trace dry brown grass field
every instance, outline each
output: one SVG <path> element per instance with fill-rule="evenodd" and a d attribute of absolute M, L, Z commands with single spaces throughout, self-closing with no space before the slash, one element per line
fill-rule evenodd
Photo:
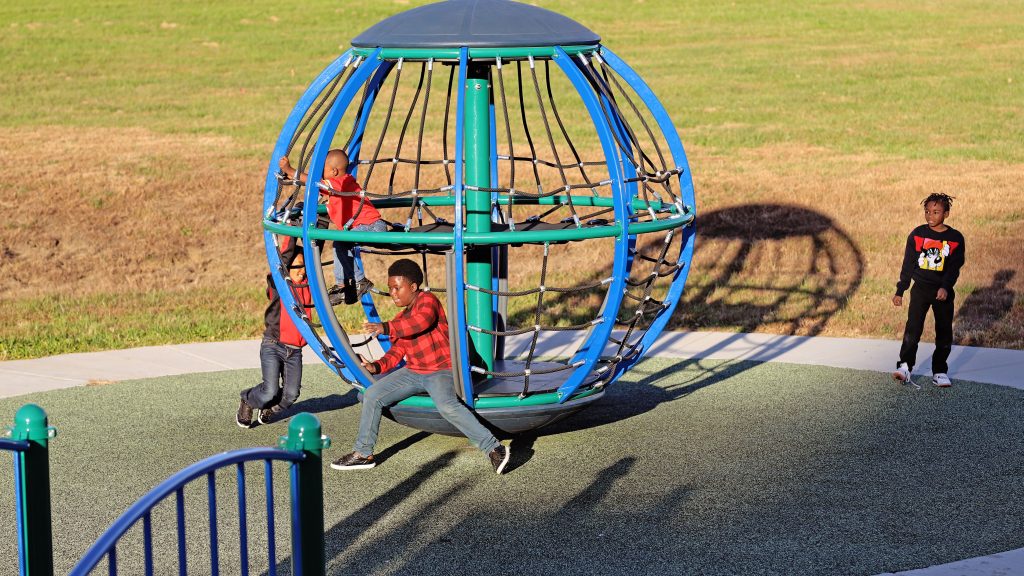
<path fill-rule="evenodd" d="M 677 329 L 743 330 L 785 334 L 898 338 L 905 313 L 889 304 L 906 233 L 921 220 L 920 199 L 932 190 L 947 190 L 958 196 L 949 222 L 968 238 L 968 262 L 959 281 L 957 339 L 962 344 L 1024 348 L 1023 278 L 1015 273 L 1022 258 L 1024 199 L 1018 192 L 1024 166 L 978 161 L 951 164 L 842 154 L 804 146 L 768 146 L 725 157 L 691 146 L 689 152 L 699 203 L 698 247 L 684 298 L 670 327 Z M 0 151 L 20 183 L 12 194 L 0 199 L 0 210 L 9 216 L 4 225 L 1 288 L 4 298 L 0 323 L 5 331 L 29 333 L 50 321 L 51 308 L 11 304 L 41 299 L 96 296 L 88 313 L 98 319 L 119 317 L 138 304 L 132 294 L 154 292 L 170 295 L 150 310 L 153 317 L 169 314 L 188 322 L 189 307 L 238 318 L 237 336 L 252 337 L 259 333 L 260 288 L 267 267 L 259 237 L 260 162 L 231 156 L 232 143 L 226 138 L 162 135 L 139 129 L 91 129 L 74 131 L 38 128 L 0 135 Z M 43 156 L 63 157 L 63 163 L 36 163 L 41 148 Z M 582 248 L 568 249 L 572 261 L 586 261 Z M 597 266 L 579 275 L 598 277 L 608 272 Z M 996 280 L 1008 270 L 1011 277 L 1001 288 Z"/>

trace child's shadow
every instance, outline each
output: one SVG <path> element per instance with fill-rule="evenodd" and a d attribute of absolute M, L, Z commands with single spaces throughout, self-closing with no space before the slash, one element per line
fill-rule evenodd
<path fill-rule="evenodd" d="M 324 412 L 343 409 L 358 404 L 358 392 L 354 389 L 350 389 L 344 394 L 332 394 L 325 396 L 305 399 L 293 404 L 288 411 L 289 415 L 297 414 L 302 412 L 306 412 L 314 414 Z"/>
<path fill-rule="evenodd" d="M 958 312 L 956 330 L 957 334 L 956 343 L 968 346 L 988 346 L 990 331 L 1010 312 L 1017 294 L 1007 284 L 1014 278 L 1016 271 L 1009 269 L 996 271 L 991 285 L 976 290 L 967 297 Z"/>

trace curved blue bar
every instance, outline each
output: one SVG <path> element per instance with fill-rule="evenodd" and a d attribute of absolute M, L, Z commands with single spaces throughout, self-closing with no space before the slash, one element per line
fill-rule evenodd
<path fill-rule="evenodd" d="M 277 194 L 278 181 L 276 175 L 278 171 L 278 160 L 284 156 L 296 128 L 316 98 L 323 90 L 355 57 L 350 49 L 325 68 L 304 93 L 290 114 L 284 125 L 276 143 L 270 161 L 265 184 L 263 212 L 265 218 L 272 215 Z M 307 342 L 316 342 L 316 338 L 309 326 L 295 316 L 292 310 L 295 303 L 287 284 L 278 272 L 282 264 L 272 234 L 268 231 L 264 231 L 264 241 L 268 262 L 275 287 L 282 300 L 282 305 L 288 312 L 300 333 Z M 339 373 L 319 347 L 310 346 L 314 353 L 330 368 Z M 341 370 L 340 376 L 344 377 L 345 368 Z"/>
<path fill-rule="evenodd" d="M 96 541 L 70 572 L 68 576 L 87 576 L 103 557 L 113 548 L 124 533 L 155 506 L 172 493 L 178 492 L 183 486 L 200 477 L 211 473 L 218 469 L 238 463 L 261 460 L 287 461 L 294 463 L 304 460 L 305 456 L 304 452 L 294 452 L 274 448 L 260 447 L 232 451 L 210 457 L 187 467 L 162 482 L 128 508 Z"/>
<path fill-rule="evenodd" d="M 464 125 L 465 89 L 467 74 L 468 48 L 462 47 L 459 54 L 459 72 L 456 121 L 454 188 L 453 193 L 455 197 L 454 222 L 454 250 L 455 286 L 448 286 L 449 297 L 455 297 L 456 325 L 463 328 L 455 331 L 458 335 L 458 348 L 461 352 L 459 367 L 464 394 L 463 400 L 471 408 L 475 407 L 469 356 L 468 330 L 464 328 L 467 324 L 465 294 L 465 259 L 463 239 L 464 227 L 464 149 L 465 129 Z M 453 371 L 457 368 L 453 364 Z"/>
<path fill-rule="evenodd" d="M 303 211 L 303 247 L 307 276 L 314 305 L 320 318 L 324 333 L 333 347 L 335 354 L 343 363 L 342 377 L 351 383 L 357 383 L 363 387 L 371 385 L 363 370 L 352 370 L 351 366 L 359 366 L 359 361 L 347 353 L 347 342 L 342 342 L 341 337 L 330 323 L 334 320 L 334 313 L 327 296 L 321 267 L 313 252 L 313 245 L 309 237 L 309 229 L 316 224 L 319 189 L 317 185 L 323 175 L 323 165 L 339 124 L 354 97 L 381 63 L 377 57 L 379 48 L 361 64 L 349 78 L 337 96 L 330 110 L 323 120 L 308 168 Z"/>
<path fill-rule="evenodd" d="M 695 213 L 695 196 L 691 174 L 684 148 L 673 123 L 664 107 L 644 80 L 618 56 L 603 46 L 601 56 L 616 73 L 637 92 L 656 120 L 669 147 L 677 167 L 682 168 L 683 172 L 678 176 L 683 202 Z M 692 224 L 681 229 L 681 247 L 679 261 L 687 263 L 681 270 L 677 271 L 665 299 L 669 306 L 658 315 L 641 340 L 640 353 L 628 361 L 620 363 L 612 377 L 612 381 L 642 359 L 645 354 L 664 328 L 675 309 L 682 293 L 689 271 L 695 244 L 696 224 Z"/>
<path fill-rule="evenodd" d="M 356 119 L 352 135 L 347 145 L 350 164 L 358 161 L 362 146 L 362 137 L 375 101 L 381 85 L 389 74 L 394 65 L 393 61 L 386 61 L 379 66 L 373 77 L 366 85 L 366 100 L 360 116 Z M 354 177 L 358 174 L 358 164 L 350 171 Z"/>
<path fill-rule="evenodd" d="M 393 68 L 395 63 L 391 61 L 383 61 L 366 86 L 366 98 L 362 112 L 355 124 L 348 151 L 350 163 L 354 163 L 358 161 L 362 145 L 362 138 L 375 101 L 381 86 Z M 377 323 L 381 322 L 371 294 L 364 294 L 360 302 L 368 321 Z M 383 336 L 378 336 L 377 341 L 386 353 L 390 347 L 390 340 Z M 354 178 L 358 175 L 358 164 L 354 164 L 351 172 Z M 361 257 L 356 249 L 356 260 L 359 266 L 362 267 Z"/>
<path fill-rule="evenodd" d="M 602 315 L 602 323 L 594 327 L 586 341 L 573 358 L 582 357 L 584 364 L 574 370 L 569 378 L 557 389 L 560 396 L 559 403 L 566 402 L 584 381 L 599 358 L 614 326 L 616 316 L 621 305 L 625 288 L 627 259 L 629 255 L 628 228 L 629 203 L 623 186 L 623 174 L 621 170 L 619 152 L 614 142 L 611 127 L 601 110 L 601 105 L 591 86 L 570 56 L 560 47 L 556 47 L 555 61 L 571 81 L 588 109 L 601 142 L 612 182 L 613 196 L 615 200 L 614 213 L 616 218 L 622 225 L 623 233 L 615 239 L 613 281 L 609 287 Z"/>

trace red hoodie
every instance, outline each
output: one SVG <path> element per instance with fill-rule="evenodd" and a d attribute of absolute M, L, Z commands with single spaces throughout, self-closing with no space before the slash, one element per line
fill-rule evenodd
<path fill-rule="evenodd" d="M 357 194 L 347 194 L 343 196 L 329 195 L 327 203 L 328 214 L 333 224 L 340 230 L 344 229 L 344 225 L 351 219 L 356 217 L 352 224 L 352 228 L 359 225 L 369 225 L 381 219 L 380 213 L 372 204 L 368 198 L 363 199 L 361 208 L 360 204 L 361 200 Z M 332 178 L 328 180 L 332 188 L 337 191 L 350 193 L 362 191 L 358 183 L 352 175 L 347 174 L 341 178 Z"/>

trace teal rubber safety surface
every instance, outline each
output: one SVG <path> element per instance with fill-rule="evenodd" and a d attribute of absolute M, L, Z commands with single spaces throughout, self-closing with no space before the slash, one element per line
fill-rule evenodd
<path fill-rule="evenodd" d="M 872 574 L 916 568 L 1024 547 L 1024 390 L 956 381 L 951 389 L 898 387 L 887 374 L 791 364 L 653 359 L 644 361 L 606 392 L 606 398 L 568 419 L 511 440 L 511 471 L 497 477 L 484 457 L 463 438 L 429 435 L 384 420 L 377 447 L 378 467 L 364 471 L 334 471 L 327 465 L 352 449 L 360 410 L 355 394 L 320 365 L 307 366 L 301 399 L 289 414 L 307 410 L 317 415 L 334 444 L 324 454 L 325 526 L 329 573 L 434 574 L 550 573 L 613 574 Z M 209 455 L 237 448 L 274 445 L 287 428 L 286 420 L 245 430 L 233 422 L 241 388 L 257 383 L 259 371 L 244 370 L 150 379 L 35 394 L 0 400 L 0 416 L 9 425 L 17 408 L 30 401 L 44 406 L 59 434 L 50 444 L 56 572 L 65 573 L 86 548 L 127 506 L 167 476 Z M 233 471 L 219 477 L 220 573 L 238 572 L 237 518 Z M 186 494 L 186 504 L 198 520 L 189 526 L 190 574 L 208 571 L 205 495 Z M 0 570 L 15 564 L 11 473 L 0 474 Z M 279 573 L 288 574 L 287 475 L 281 470 L 275 474 Z M 259 535 L 265 506 L 255 495 L 249 501 L 251 572 L 266 574 L 265 535 Z M 158 562 L 175 571 L 174 526 L 153 517 Z M 119 547 L 119 565 L 127 574 L 133 562 L 130 538 Z M 252 490 L 262 489 L 261 473 L 249 478 Z"/>

